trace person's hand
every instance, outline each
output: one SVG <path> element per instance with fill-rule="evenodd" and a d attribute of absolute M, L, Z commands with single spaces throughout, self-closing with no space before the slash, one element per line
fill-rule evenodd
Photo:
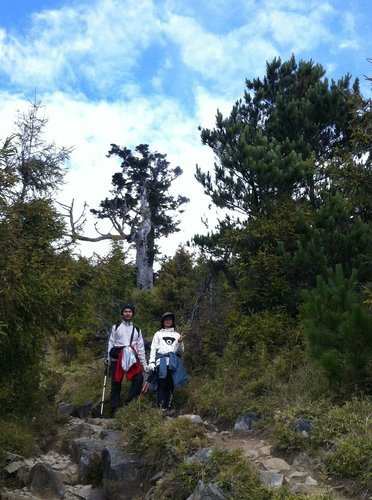
<path fill-rule="evenodd" d="M 148 369 L 146 371 L 146 369 L 144 370 L 148 373 L 152 371 L 154 371 L 155 367 L 155 363 L 152 362 L 148 364 L 146 368 Z"/>
<path fill-rule="evenodd" d="M 180 334 L 180 335 L 178 339 L 178 343 L 181 343 L 179 344 L 183 343 L 183 341 L 185 337 L 185 336 L 184 334 Z"/>

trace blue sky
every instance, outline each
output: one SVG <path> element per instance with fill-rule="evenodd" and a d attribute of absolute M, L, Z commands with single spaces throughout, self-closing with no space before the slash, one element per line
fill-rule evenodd
<path fill-rule="evenodd" d="M 337 79 L 348 72 L 361 79 L 363 95 L 368 96 L 371 86 L 364 81 L 364 75 L 371 75 L 371 66 L 366 59 L 372 57 L 371 31 L 372 1 L 368 0 L 209 0 L 0 0 L 0 140 L 12 130 L 16 109 L 27 109 L 27 102 L 36 94 L 45 106 L 49 122 L 48 135 L 60 145 L 74 147 L 65 186 L 59 195 L 61 201 L 68 204 L 73 198 L 78 211 L 85 201 L 91 207 L 96 207 L 109 191 L 112 173 L 118 168 L 115 160 L 105 158 L 111 142 L 134 149 L 138 143 L 148 143 L 151 149 L 167 154 L 172 166 L 180 165 L 185 173 L 174 186 L 174 194 L 182 193 L 192 199 L 181 220 L 181 233 L 170 237 L 162 245 L 165 253 L 172 254 L 177 245 L 205 229 L 200 220 L 203 216 L 213 224 L 216 214 L 208 208 L 209 200 L 194 179 L 195 164 L 209 170 L 213 164 L 211 152 L 201 144 L 198 126 L 212 127 L 217 108 L 227 115 L 236 99 L 243 95 L 245 78 L 263 77 L 266 63 L 279 55 L 285 61 L 294 53 L 297 59 L 313 60 L 323 65 L 329 78 Z M 82 252 L 100 251 L 96 245 L 82 247 Z M 93 235 L 93 223 L 88 219 L 86 235 Z"/>

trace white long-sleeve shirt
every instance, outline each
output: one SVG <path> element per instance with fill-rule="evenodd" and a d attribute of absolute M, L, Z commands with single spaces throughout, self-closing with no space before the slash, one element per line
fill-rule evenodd
<path fill-rule="evenodd" d="M 166 354 L 172 352 L 178 354 L 182 354 L 184 351 L 184 344 L 177 342 L 181 335 L 173 328 L 165 328 L 156 332 L 152 340 L 149 363 L 159 364 L 160 360 L 156 360 L 156 354 Z M 170 362 L 167 358 L 167 364 Z"/>
<path fill-rule="evenodd" d="M 132 333 L 133 329 L 133 322 L 127 323 L 123 321 L 116 329 L 116 325 L 113 325 L 111 331 L 108 342 L 107 352 L 106 355 L 106 359 L 110 359 L 110 351 L 112 347 L 120 347 L 129 346 Z M 144 342 L 141 330 L 135 327 L 134 330 L 132 345 L 135 348 L 142 366 L 144 367 L 148 364 L 146 362 L 145 349 Z"/>

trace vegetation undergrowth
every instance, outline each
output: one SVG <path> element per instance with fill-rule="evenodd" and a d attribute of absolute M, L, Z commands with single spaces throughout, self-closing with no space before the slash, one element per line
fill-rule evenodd
<path fill-rule="evenodd" d="M 228 450 L 220 448 L 213 448 L 206 461 L 197 460 L 192 458 L 180 463 L 165 475 L 150 492 L 150 498 L 160 498 L 169 499 L 176 498 L 181 500 L 186 499 L 193 493 L 196 485 L 200 482 L 204 484 L 211 484 L 220 489 L 229 498 L 233 500 L 249 500 L 253 498 L 259 500 L 289 500 L 311 498 L 321 500 L 332 499 L 330 495 L 326 494 L 306 495 L 292 495 L 286 486 L 275 490 L 271 490 L 265 487 L 260 481 L 257 474 L 250 466 L 240 450 Z"/>
<path fill-rule="evenodd" d="M 207 445 L 207 440 L 203 427 L 192 424 L 188 418 L 181 418 L 165 420 L 157 408 L 148 400 L 141 399 L 120 409 L 117 413 L 116 424 L 123 432 L 123 439 L 127 442 L 128 450 L 138 453 L 146 459 L 149 472 L 157 470 L 165 470 Z"/>

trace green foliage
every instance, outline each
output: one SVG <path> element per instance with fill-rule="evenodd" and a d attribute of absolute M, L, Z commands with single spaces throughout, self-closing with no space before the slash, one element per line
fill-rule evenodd
<path fill-rule="evenodd" d="M 371 425 L 372 405 L 372 400 L 368 398 L 359 399 L 355 398 L 341 406 L 335 406 L 319 417 L 314 428 L 314 434 L 312 438 L 313 447 L 324 446 L 329 450 L 324 453 L 324 467 L 327 474 L 343 478 L 357 478 L 360 484 L 368 487 L 372 486 L 372 429 Z"/>
<path fill-rule="evenodd" d="M 104 366 L 103 359 L 93 361 L 93 355 L 92 351 L 85 347 L 81 347 L 78 351 L 76 358 L 70 363 L 68 367 L 63 367 L 63 369 L 57 365 L 55 369 L 56 373 L 55 377 L 63 377 L 63 384 L 61 384 L 58 391 L 55 396 L 57 401 L 68 401 L 72 403 L 75 409 L 81 406 L 87 401 L 91 401 L 96 404 L 100 403 L 102 391 L 102 385 L 104 377 Z M 110 380 L 107 383 L 107 396 L 109 393 L 109 388 Z"/>
<path fill-rule="evenodd" d="M 286 198 L 307 196 L 314 205 L 316 197 L 316 185 L 322 177 L 321 164 L 347 146 L 350 137 L 348 125 L 355 104 L 349 97 L 358 92 L 356 87 L 351 90 L 349 74 L 337 82 L 329 82 L 324 76 L 325 72 L 321 65 L 304 61 L 296 62 L 293 55 L 288 61 L 283 62 L 278 58 L 267 64 L 267 70 L 263 81 L 258 78 L 246 81 L 247 90 L 242 98 L 234 106 L 229 117 L 225 118 L 218 111 L 215 130 L 202 129 L 201 134 L 203 143 L 211 147 L 218 160 L 215 164 L 214 180 L 210 173 L 205 174 L 197 167 L 196 177 L 217 206 L 230 209 L 251 216 L 266 214 L 275 207 L 276 201 Z"/>
<path fill-rule="evenodd" d="M 288 350 L 284 349 L 274 354 L 269 354 L 266 350 L 264 345 L 258 344 L 253 352 L 247 354 L 241 350 L 240 354 L 232 355 L 228 353 L 214 361 L 213 369 L 204 376 L 198 374 L 190 377 L 189 383 L 185 389 L 187 396 L 186 406 L 188 410 L 202 415 L 222 425 L 232 425 L 239 416 L 254 411 L 262 415 L 258 425 L 262 426 L 273 420 L 273 414 L 276 408 L 292 397 L 294 398 L 300 394 L 305 397 L 306 390 L 298 384 L 296 396 L 288 386 L 295 383 L 298 371 L 303 359 L 301 350 L 297 349 Z M 312 387 L 314 392 L 319 391 L 319 385 L 315 382 L 305 387 L 310 391 Z M 316 377 L 316 382 L 320 379 Z M 308 379 L 304 383 L 308 383 Z"/>
<path fill-rule="evenodd" d="M 9 452 L 25 456 L 31 456 L 34 451 L 34 434 L 25 426 L 23 422 L 15 420 L 8 420 L 3 417 L 0 421 L 0 463 L 4 463 L 4 453 Z"/>
<path fill-rule="evenodd" d="M 372 436 L 367 440 L 363 437 L 357 437 L 351 436 L 346 438 L 336 446 L 335 450 L 328 455 L 325 460 L 325 468 L 330 475 L 334 475 L 341 478 L 358 478 L 367 486 L 372 487 Z"/>
<path fill-rule="evenodd" d="M 69 282 L 63 254 L 56 255 L 52 244 L 61 234 L 61 224 L 50 202 L 43 200 L 36 200 L 28 203 L 17 204 L 2 212 L 3 217 L 0 223 L 0 272 L 2 280 L 2 293 L 0 297 L 0 319 L 3 324 L 3 334 L 0 338 L 0 370 L 3 380 L 7 383 L 9 399 L 0 401 L 1 411 L 26 409 L 30 407 L 33 393 L 37 390 L 39 378 L 39 365 L 47 336 L 56 332 L 64 298 Z"/>
<path fill-rule="evenodd" d="M 274 435 L 278 449 L 290 452 L 297 450 L 304 450 L 308 453 L 313 455 L 317 453 L 322 460 L 324 473 L 330 476 L 337 476 L 341 478 L 354 478 L 358 479 L 360 487 L 371 486 L 372 431 L 370 423 L 372 411 L 372 402 L 370 398 L 359 399 L 355 398 L 340 406 L 333 404 L 331 400 L 318 400 L 314 399 L 306 404 L 291 404 L 281 411 L 277 410 L 275 414 L 275 420 Z M 296 419 L 301 417 L 309 418 L 314 425 L 308 438 L 292 430 L 291 425 Z"/>
<path fill-rule="evenodd" d="M 107 256 L 101 258 L 97 256 L 91 259 L 82 258 L 70 259 L 68 263 L 70 270 L 69 290 L 64 299 L 60 324 L 61 340 L 62 345 L 68 343 L 66 337 L 72 337 L 79 346 L 84 342 L 94 341 L 95 336 L 105 338 L 113 325 L 120 319 L 120 313 L 122 305 L 130 300 L 135 286 L 135 269 L 125 261 L 125 255 L 120 245 L 114 244 Z M 103 352 L 103 341 L 97 345 L 97 351 Z"/>
<path fill-rule="evenodd" d="M 46 198 L 50 199 L 52 193 L 61 184 L 65 172 L 64 164 L 69 158 L 71 148 L 58 148 L 54 142 L 49 143 L 45 141 L 44 136 L 48 121 L 45 115 L 41 102 L 35 101 L 30 103 L 28 111 L 24 112 L 18 111 L 15 123 L 16 127 L 14 134 L 5 141 L 3 146 L 0 150 L 0 163 L 1 167 L 0 180 L 0 201 L 8 206 L 17 203 L 27 202 L 36 199 Z"/>
<path fill-rule="evenodd" d="M 173 471 L 166 475 L 156 486 L 152 492 L 160 498 L 174 498 L 185 499 L 189 497 L 195 488 L 199 479 L 205 483 L 215 483 L 232 499 L 248 499 L 267 500 L 271 498 L 271 494 L 259 481 L 256 475 L 249 466 L 246 460 L 240 451 L 231 451 L 219 449 L 213 449 L 208 463 L 194 462 L 187 462 L 182 464 Z"/>
<path fill-rule="evenodd" d="M 267 310 L 248 316 L 243 315 L 235 322 L 237 323 L 231 330 L 226 342 L 225 352 L 228 358 L 241 357 L 251 352 L 260 346 L 264 345 L 267 353 L 272 354 L 283 348 L 292 348 L 302 343 L 302 333 L 298 327 L 296 321 L 281 307 L 271 311 Z"/>
<path fill-rule="evenodd" d="M 186 418 L 179 418 L 167 421 L 164 421 L 158 410 L 145 401 L 139 400 L 119 410 L 117 417 L 118 425 L 122 428 L 128 443 L 128 449 L 140 454 L 147 460 L 150 471 L 159 470 L 165 470 L 178 463 L 182 462 L 184 458 L 206 445 L 206 439 L 204 433 L 203 428 L 192 423 Z"/>
<path fill-rule="evenodd" d="M 173 258 L 167 259 L 163 262 L 156 281 L 156 292 L 167 310 L 173 311 L 178 319 L 184 322 L 190 317 L 195 300 L 195 293 L 202 278 L 200 269 L 196 269 L 193 256 L 188 251 L 181 247 L 176 252 Z M 162 311 L 158 311 L 160 316 Z"/>
<path fill-rule="evenodd" d="M 312 440 L 316 446 L 320 445 L 325 446 L 330 449 L 344 438 L 355 436 L 362 438 L 367 441 L 372 437 L 372 433 L 370 423 L 372 412 L 372 400 L 369 398 L 354 398 L 340 406 L 336 405 L 318 415 L 318 420 L 312 436 Z"/>
<path fill-rule="evenodd" d="M 237 368 L 233 368 L 233 378 L 231 368 L 227 367 L 225 370 L 219 369 L 215 376 L 206 378 L 199 376 L 190 380 L 186 389 L 188 397 L 187 402 L 187 408 L 201 415 L 205 418 L 210 418 L 214 421 L 224 425 L 231 425 L 238 416 L 256 409 L 259 405 L 258 401 L 254 398 L 257 381 L 251 382 L 254 387 L 251 392 L 249 378 L 245 376 L 243 372 L 237 373 Z M 245 384 L 241 381 L 246 378 Z M 239 383 L 236 382 L 239 377 Z"/>
<path fill-rule="evenodd" d="M 362 217 L 358 214 L 357 203 L 353 204 L 351 198 L 345 199 L 340 192 L 325 195 L 321 206 L 310 216 L 305 217 L 299 212 L 296 227 L 296 232 L 298 236 L 297 248 L 293 254 L 288 256 L 288 265 L 293 265 L 297 269 L 302 269 L 304 287 L 315 285 L 315 276 L 320 275 L 326 277 L 328 269 L 341 264 L 346 276 L 350 276 L 354 268 L 357 272 L 357 277 L 360 282 L 365 283 L 371 279 L 370 270 L 372 239 L 372 232 L 370 223 L 363 221 Z"/>
<path fill-rule="evenodd" d="M 355 273 L 349 278 L 344 277 L 341 266 L 336 266 L 335 270 L 329 272 L 328 280 L 318 277 L 316 290 L 304 292 L 304 303 L 301 309 L 304 327 L 309 346 L 309 354 L 320 363 L 325 370 L 330 382 L 341 389 L 352 389 L 357 386 L 369 390 L 372 376 L 370 362 L 372 354 L 371 316 L 370 311 L 363 305 L 363 296 L 355 291 Z"/>

